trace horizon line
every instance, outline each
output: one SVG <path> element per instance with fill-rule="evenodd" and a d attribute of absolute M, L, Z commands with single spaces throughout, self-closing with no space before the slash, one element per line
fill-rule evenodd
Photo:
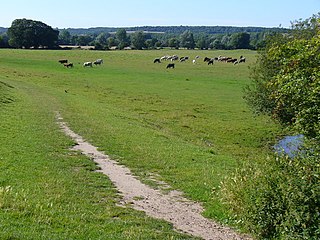
<path fill-rule="evenodd" d="M 86 29 L 105 28 L 134 28 L 153 27 L 225 27 L 244 28 L 278 28 L 289 29 L 289 27 L 285 27 L 280 24 L 278 25 L 280 26 L 272 26 L 274 27 L 268 26 L 252 26 L 254 25 L 245 26 L 225 25 L 150 25 L 130 26 L 101 26 L 81 27 L 54 27 L 50 26 L 54 29 Z M 6 27 L 0 26 L 0 28 L 5 28 L 7 29 L 11 27 L 12 26 Z M 49 26 L 51 25 L 46 24 Z"/>

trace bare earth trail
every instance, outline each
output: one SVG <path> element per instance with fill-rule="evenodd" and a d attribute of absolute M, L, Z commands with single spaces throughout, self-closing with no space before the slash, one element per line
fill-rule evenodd
<path fill-rule="evenodd" d="M 220 225 L 203 217 L 201 213 L 203 210 L 200 204 L 191 201 L 183 197 L 181 192 L 176 191 L 172 191 L 167 194 L 162 193 L 160 190 L 156 190 L 144 184 L 134 177 L 129 169 L 120 165 L 115 161 L 110 159 L 109 156 L 97 150 L 97 148 L 86 141 L 80 136 L 72 131 L 63 120 L 61 116 L 57 114 L 58 123 L 63 131 L 74 140 L 78 144 L 72 149 L 78 150 L 87 156 L 93 159 L 101 169 L 102 173 L 107 175 L 122 195 L 125 204 L 130 204 L 135 209 L 143 211 L 148 215 L 155 218 L 163 219 L 172 223 L 175 228 L 188 234 L 206 239 L 236 240 L 249 239 L 248 237 L 242 236 L 231 229 Z"/>

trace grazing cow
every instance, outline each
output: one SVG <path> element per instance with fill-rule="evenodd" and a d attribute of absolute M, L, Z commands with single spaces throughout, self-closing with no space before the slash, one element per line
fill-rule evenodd
<path fill-rule="evenodd" d="M 97 59 L 97 60 L 92 63 L 96 65 L 101 65 L 103 63 L 103 59 Z"/>
<path fill-rule="evenodd" d="M 184 62 L 190 58 L 187 56 L 183 57 L 181 57 L 180 60 L 180 62 Z"/>
<path fill-rule="evenodd" d="M 168 60 L 169 56 L 165 55 L 167 56 L 163 56 L 159 59 L 162 61 L 163 60 Z"/>
<path fill-rule="evenodd" d="M 191 62 L 194 64 L 196 64 L 196 60 L 195 59 Z"/>
<path fill-rule="evenodd" d="M 68 60 L 66 59 L 60 59 L 58 62 L 62 64 L 67 63 L 68 63 Z"/>
<path fill-rule="evenodd" d="M 169 68 L 175 68 L 175 64 L 173 63 L 169 63 L 166 68 L 168 69 Z"/>
<path fill-rule="evenodd" d="M 226 57 L 220 56 L 219 55 L 218 60 L 221 61 L 228 62 L 226 61 L 233 59 L 230 57 Z"/>
<path fill-rule="evenodd" d="M 179 59 L 179 57 L 177 55 L 173 55 L 169 57 L 168 60 L 175 61 Z"/>
<path fill-rule="evenodd" d="M 73 68 L 73 63 L 64 63 L 63 65 L 65 66 L 63 67 L 70 68 L 68 67 Z"/>
<path fill-rule="evenodd" d="M 240 58 L 239 63 L 243 63 L 241 62 L 245 63 L 246 59 L 247 58 L 244 57 Z"/>
<path fill-rule="evenodd" d="M 229 63 L 233 63 L 237 62 L 237 59 L 231 59 L 233 58 L 229 59 L 225 62 Z"/>
<path fill-rule="evenodd" d="M 206 62 L 210 61 L 210 58 L 206 57 L 204 58 L 204 62 Z"/>
<path fill-rule="evenodd" d="M 161 63 L 160 59 L 159 58 L 155 58 L 157 59 L 154 59 L 153 63 Z"/>
<path fill-rule="evenodd" d="M 242 63 L 245 63 L 246 59 L 245 57 L 241 56 L 239 60 L 235 62 L 234 61 L 234 65 Z"/>
<path fill-rule="evenodd" d="M 209 59 L 208 64 L 209 66 L 210 64 L 213 65 L 214 61 L 214 59 Z"/>
<path fill-rule="evenodd" d="M 92 62 L 85 62 L 84 64 L 83 62 L 83 67 L 93 67 Z"/>

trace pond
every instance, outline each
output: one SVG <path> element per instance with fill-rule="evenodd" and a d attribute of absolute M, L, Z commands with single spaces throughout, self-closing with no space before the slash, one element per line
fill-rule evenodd
<path fill-rule="evenodd" d="M 280 154 L 284 153 L 290 157 L 291 158 L 293 158 L 299 151 L 303 143 L 304 135 L 300 134 L 299 135 L 289 136 L 284 137 L 283 139 L 278 142 L 279 143 L 274 146 L 275 151 Z"/>

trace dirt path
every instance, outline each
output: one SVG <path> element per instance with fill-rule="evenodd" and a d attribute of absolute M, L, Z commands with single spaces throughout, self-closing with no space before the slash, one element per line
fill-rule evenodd
<path fill-rule="evenodd" d="M 57 114 L 58 123 L 63 131 L 74 140 L 76 141 L 77 145 L 72 149 L 81 151 L 81 152 L 94 160 L 101 169 L 100 171 L 108 176 L 122 195 L 125 204 L 131 204 L 134 209 L 143 211 L 151 217 L 163 219 L 174 224 L 175 228 L 188 234 L 206 239 L 237 240 L 249 238 L 241 236 L 229 228 L 220 225 L 203 217 L 201 213 L 203 210 L 200 204 L 191 201 L 183 197 L 181 192 L 176 191 L 172 191 L 167 194 L 165 194 L 142 183 L 134 177 L 128 168 L 118 165 L 116 161 L 112 160 L 108 156 L 101 152 L 95 147 L 86 141 L 80 136 L 72 131 L 63 120 L 61 116 Z"/>

